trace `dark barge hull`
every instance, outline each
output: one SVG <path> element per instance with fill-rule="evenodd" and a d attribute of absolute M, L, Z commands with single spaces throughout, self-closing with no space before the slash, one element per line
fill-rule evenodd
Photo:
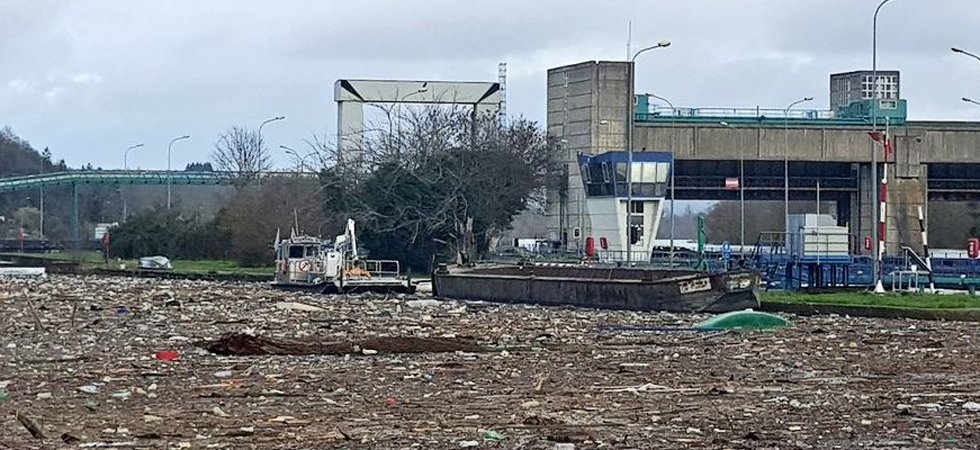
<path fill-rule="evenodd" d="M 435 297 L 508 303 L 524 303 L 554 306 L 566 306 L 643 311 L 694 312 L 719 313 L 760 307 L 758 292 L 760 276 L 758 272 L 745 270 L 720 273 L 710 273 L 691 271 L 581 267 L 499 266 L 458 270 L 439 270 L 433 274 L 433 288 Z"/>

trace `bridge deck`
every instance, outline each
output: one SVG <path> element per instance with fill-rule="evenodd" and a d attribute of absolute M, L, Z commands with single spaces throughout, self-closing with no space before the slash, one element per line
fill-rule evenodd
<path fill-rule="evenodd" d="M 316 177 L 316 173 L 304 172 L 266 172 L 259 175 L 225 171 L 199 172 L 142 170 L 138 171 L 110 170 L 100 171 L 72 171 L 33 175 L 0 179 L 0 193 L 49 186 L 80 184 L 114 184 L 173 185 L 231 185 L 240 183 L 244 180 L 267 179 L 294 179 L 301 178 L 312 179 Z"/>

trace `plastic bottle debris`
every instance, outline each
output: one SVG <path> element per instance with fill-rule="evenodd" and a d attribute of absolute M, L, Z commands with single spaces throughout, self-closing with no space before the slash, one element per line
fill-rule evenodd
<path fill-rule="evenodd" d="M 0 403 L 4 402 L 5 401 L 9 398 L 9 392 L 5 389 L 0 389 Z"/>
<path fill-rule="evenodd" d="M 173 361 L 179 359 L 179 353 L 175 351 L 160 351 L 155 354 L 155 359 L 162 361 Z"/>
<path fill-rule="evenodd" d="M 78 390 L 84 393 L 89 394 L 95 394 L 99 392 L 99 390 L 97 386 L 93 385 L 86 385 L 78 388 Z"/>
<path fill-rule="evenodd" d="M 468 448 L 477 447 L 479 444 L 479 442 L 474 440 L 466 440 L 464 441 L 459 441 L 459 446 L 462 448 Z"/>
<path fill-rule="evenodd" d="M 490 441 L 499 442 L 505 440 L 505 436 L 499 432 L 492 430 L 487 430 L 484 434 L 484 439 Z"/>
<path fill-rule="evenodd" d="M 966 402 L 961 406 L 965 409 L 972 412 L 976 412 L 980 411 L 980 403 L 972 402 Z"/>

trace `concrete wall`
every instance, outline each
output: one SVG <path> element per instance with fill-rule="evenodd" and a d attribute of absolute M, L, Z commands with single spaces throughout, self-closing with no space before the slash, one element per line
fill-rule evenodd
<path fill-rule="evenodd" d="M 735 129 L 712 123 L 682 123 L 657 122 L 653 123 L 637 123 L 634 129 L 634 149 L 676 150 L 676 159 L 691 159 L 710 160 L 735 157 L 743 151 L 746 159 L 782 160 L 786 153 L 790 160 L 804 161 L 853 162 L 870 162 L 874 144 L 867 134 L 870 129 L 850 127 L 780 126 L 734 125 Z M 890 134 L 896 141 L 896 162 L 916 164 L 935 162 L 949 163 L 966 162 L 980 162 L 980 123 L 953 124 L 942 122 L 910 122 L 907 126 L 891 127 Z"/>
<path fill-rule="evenodd" d="M 593 154 L 608 150 L 625 148 L 628 64 L 623 62 L 587 62 L 548 70 L 547 81 L 547 126 L 549 134 L 559 141 L 562 147 L 568 171 L 567 199 L 562 206 L 557 194 L 549 195 L 550 234 L 559 239 L 566 233 L 569 247 L 573 249 L 582 248 L 590 226 L 585 211 L 585 199 L 582 180 L 577 160 L 578 153 Z M 573 228 L 579 228 L 582 232 L 580 240 L 572 239 Z M 559 209 L 565 210 L 564 219 L 560 218 Z"/>

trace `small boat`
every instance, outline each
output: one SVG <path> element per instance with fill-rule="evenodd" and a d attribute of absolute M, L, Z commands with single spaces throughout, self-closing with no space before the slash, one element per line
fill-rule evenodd
<path fill-rule="evenodd" d="M 391 260 L 373 260 L 361 258 L 358 252 L 354 220 L 348 220 L 345 234 L 336 237 L 332 243 L 317 237 L 291 234 L 289 238 L 280 240 L 278 232 L 275 241 L 276 271 L 272 287 L 285 290 L 296 290 L 320 293 L 391 292 L 410 293 L 415 291 L 415 286 L 411 280 L 401 274 L 400 262 Z"/>
<path fill-rule="evenodd" d="M 465 300 L 478 300 L 482 301 L 645 311 L 692 312 L 720 313 L 759 307 L 760 274 L 752 269 L 713 273 L 685 270 L 661 270 L 573 265 L 561 266 L 520 265 L 516 266 L 493 266 L 453 269 L 441 264 L 433 274 L 433 289 L 435 297 Z"/>

